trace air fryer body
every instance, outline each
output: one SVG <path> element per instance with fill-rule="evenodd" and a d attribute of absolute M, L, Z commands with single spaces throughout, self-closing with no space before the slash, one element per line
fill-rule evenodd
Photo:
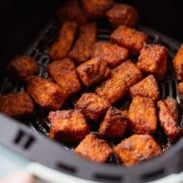
<path fill-rule="evenodd" d="M 8 118 L 6 118 L 0 115 L 0 123 L 2 122 L 0 128 L 5 129 L 2 133 L 0 131 L 0 143 L 11 148 L 21 154 L 52 168 L 66 173 L 71 175 L 96 181 L 109 182 L 116 182 L 133 183 L 144 182 L 158 179 L 173 173 L 177 173 L 183 171 L 183 157 L 182 153 L 183 149 L 183 139 L 180 139 L 178 143 L 174 145 L 171 149 L 162 156 L 147 162 L 131 168 L 127 168 L 117 165 L 101 165 L 88 162 L 79 158 L 71 153 L 66 153 L 66 152 L 62 145 L 51 141 L 40 134 L 32 132 L 32 130 Z M 5 67 L 11 58 L 24 52 L 35 39 L 40 31 L 52 20 L 58 7 L 62 5 L 63 0 L 34 0 L 30 1 L 18 0 L 7 0 L 5 1 L 1 1 L 0 8 L 1 29 L 0 38 L 1 42 L 0 47 L 0 85 L 4 75 Z M 167 44 L 173 44 L 175 49 L 178 47 L 180 42 L 182 41 L 183 25 L 180 23 L 183 17 L 182 10 L 181 1 L 175 0 L 150 0 L 152 1 L 142 0 L 139 1 L 133 0 L 121 1 L 132 5 L 137 8 L 140 13 L 140 25 L 144 25 L 163 33 L 176 40 L 176 41 L 169 40 Z M 29 151 L 19 146 L 15 142 L 23 130 L 24 138 L 33 138 L 33 144 Z M 7 137 L 6 129 L 8 129 L 9 136 Z"/>

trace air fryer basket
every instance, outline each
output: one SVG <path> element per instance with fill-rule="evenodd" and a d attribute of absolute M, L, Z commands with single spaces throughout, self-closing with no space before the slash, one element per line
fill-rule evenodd
<path fill-rule="evenodd" d="M 2 121 L 0 129 L 0 142 L 10 148 L 22 154 L 35 161 L 37 161 L 50 167 L 66 173 L 86 179 L 89 179 L 94 181 L 109 182 L 120 182 L 129 183 L 136 182 L 134 183 L 149 181 L 157 179 L 173 173 L 179 172 L 183 170 L 182 162 L 183 158 L 181 155 L 183 152 L 183 139 L 181 139 L 160 157 L 140 164 L 131 168 L 126 168 L 117 164 L 117 161 L 112 157 L 108 164 L 101 165 L 86 161 L 78 157 L 72 153 L 72 147 L 67 147 L 52 141 L 43 136 L 48 135 L 50 126 L 47 120 L 45 111 L 38 109 L 33 117 L 28 119 L 24 119 L 25 123 L 29 125 L 32 129 L 29 129 L 25 126 L 18 123 L 14 123 L 12 119 L 7 118 L 3 116 L 0 116 L 0 121 Z M 172 59 L 175 54 L 178 47 L 179 47 L 180 43 L 170 38 L 165 35 L 144 26 L 140 26 L 139 29 L 147 33 L 150 37 L 150 43 L 159 43 L 165 45 L 169 50 L 168 71 L 166 79 L 160 83 L 161 99 L 170 96 L 176 99 L 181 108 L 180 98 L 176 88 L 177 82 L 171 64 Z M 50 60 L 47 54 L 47 49 L 54 40 L 59 26 L 55 18 L 40 33 L 37 37 L 24 53 L 34 58 L 39 64 L 39 76 L 47 78 L 48 74 L 46 70 L 46 67 Z M 11 81 L 6 75 L 0 87 L 0 93 L 7 93 L 12 91 L 16 92 L 17 91 L 24 90 L 24 84 L 18 84 Z M 107 40 L 111 32 L 111 30 L 102 22 L 99 23 L 98 39 L 103 40 Z M 169 148 L 169 144 L 164 140 L 164 136 L 157 134 L 157 140 L 162 141 L 165 148 Z M 36 133 L 40 131 L 43 135 Z M 72 105 L 72 99 L 71 102 L 71 107 Z"/>

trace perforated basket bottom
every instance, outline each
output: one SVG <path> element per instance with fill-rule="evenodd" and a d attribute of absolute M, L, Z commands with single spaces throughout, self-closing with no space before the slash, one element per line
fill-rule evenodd
<path fill-rule="evenodd" d="M 168 70 L 167 75 L 164 81 L 159 84 L 161 92 L 161 99 L 165 98 L 168 96 L 175 98 L 180 105 L 180 99 L 176 88 L 177 82 L 173 71 L 171 62 L 173 57 L 174 56 L 179 45 L 179 43 L 153 30 L 146 27 L 140 27 L 138 28 L 146 33 L 150 36 L 150 43 L 159 43 L 166 46 L 169 50 L 168 65 Z M 49 47 L 55 39 L 56 34 L 58 30 L 58 25 L 56 21 L 53 21 L 40 33 L 38 37 L 25 53 L 25 54 L 29 55 L 34 58 L 38 62 L 39 66 L 39 73 L 38 75 L 48 79 L 47 66 L 50 61 L 50 57 L 46 54 Z M 50 125 L 47 119 L 48 112 L 41 109 L 37 108 L 36 112 L 31 119 L 23 119 L 29 124 L 31 128 L 46 135 L 49 133 Z M 24 84 L 16 84 L 7 77 L 4 80 L 2 85 L 0 89 L 0 93 L 3 94 L 10 92 L 16 92 L 24 89 Z M 160 128 L 155 135 L 156 140 L 160 143 L 165 150 L 170 147 L 170 143 L 167 140 L 162 130 Z M 97 38 L 100 40 L 108 40 L 111 31 L 105 28 L 99 27 Z M 67 103 L 68 105 L 63 108 L 73 108 L 73 102 L 81 95 L 79 94 L 71 99 Z M 122 107 L 128 103 L 130 99 L 127 99 L 117 104 L 117 107 Z M 109 163 L 118 163 L 114 157 L 110 158 Z M 66 149 L 71 150 L 73 149 L 73 146 L 65 146 Z M 119 142 L 119 140 L 114 140 L 116 141 L 111 141 L 111 144 L 115 144 Z M 131 59 L 135 60 L 138 58 L 133 58 Z M 92 128 L 95 129 L 95 127 Z"/>

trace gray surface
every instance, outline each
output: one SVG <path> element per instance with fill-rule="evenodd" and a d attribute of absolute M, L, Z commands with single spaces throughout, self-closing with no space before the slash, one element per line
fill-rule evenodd
<path fill-rule="evenodd" d="M 0 146 L 0 178 L 1 178 L 13 172 L 23 168 L 27 166 L 28 165 L 30 161 L 26 159 L 14 152 L 8 149 L 1 145 Z"/>

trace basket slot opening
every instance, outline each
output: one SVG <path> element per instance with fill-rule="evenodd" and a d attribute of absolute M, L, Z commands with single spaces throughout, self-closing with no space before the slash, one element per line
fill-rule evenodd
<path fill-rule="evenodd" d="M 56 165 L 57 168 L 63 171 L 73 174 L 75 174 L 77 170 L 76 169 L 75 167 L 69 165 L 64 163 L 58 162 Z"/>
<path fill-rule="evenodd" d="M 35 142 L 35 138 L 31 136 L 30 136 L 27 141 L 24 145 L 24 149 L 29 149 L 34 142 Z"/>
<path fill-rule="evenodd" d="M 15 145 L 16 144 L 20 143 L 20 142 L 25 135 L 25 132 L 21 130 L 19 130 L 14 140 Z"/>
<path fill-rule="evenodd" d="M 32 146 L 36 139 L 31 135 L 27 134 L 26 132 L 21 129 L 20 129 L 15 137 L 13 142 L 16 144 L 22 146 L 20 147 L 24 147 L 22 148 L 26 150 L 30 149 L 31 145 Z"/>
<path fill-rule="evenodd" d="M 172 81 L 172 97 L 175 98 L 177 97 L 176 86 L 176 85 L 175 81 Z"/>
<path fill-rule="evenodd" d="M 48 58 L 44 57 L 43 58 L 41 61 L 42 64 L 46 66 L 47 66 L 49 61 Z"/>
<path fill-rule="evenodd" d="M 159 169 L 155 171 L 148 173 L 147 173 L 143 175 L 142 176 L 142 180 L 146 181 L 150 181 L 160 178 L 164 176 L 165 170 L 166 169 L 163 168 Z"/>
<path fill-rule="evenodd" d="M 111 181 L 116 182 L 121 182 L 122 180 L 122 176 L 120 175 L 110 175 L 106 174 L 96 173 L 95 175 L 95 179 L 100 181 L 111 182 Z"/>
<path fill-rule="evenodd" d="M 33 49 L 30 54 L 30 56 L 34 58 L 36 54 L 36 50 Z"/>
<path fill-rule="evenodd" d="M 167 81 L 165 84 L 165 96 L 169 96 L 169 83 Z"/>
<path fill-rule="evenodd" d="M 165 89 L 164 84 L 162 84 L 158 87 L 160 87 L 160 92 L 161 96 L 160 96 L 162 99 L 165 98 Z"/>

